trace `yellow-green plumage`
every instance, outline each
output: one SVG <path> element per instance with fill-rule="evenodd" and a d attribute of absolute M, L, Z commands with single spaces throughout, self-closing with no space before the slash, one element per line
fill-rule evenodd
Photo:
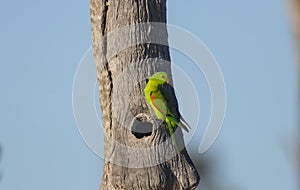
<path fill-rule="evenodd" d="M 179 152 L 182 147 L 178 147 L 178 144 L 173 134 L 178 126 L 188 131 L 188 124 L 182 119 L 178 109 L 178 104 L 174 92 L 173 88 L 168 84 L 169 82 L 168 76 L 166 72 L 158 72 L 153 75 L 149 79 L 144 90 L 144 93 L 146 100 L 153 110 L 158 119 L 164 120 L 166 123 L 174 145 L 176 150 Z"/>

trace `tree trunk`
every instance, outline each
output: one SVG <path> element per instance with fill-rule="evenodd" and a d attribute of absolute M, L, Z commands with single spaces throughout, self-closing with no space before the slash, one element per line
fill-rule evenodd
<path fill-rule="evenodd" d="M 170 57 L 167 39 L 166 18 L 166 0 L 90 0 L 94 58 L 96 65 L 103 124 L 105 136 L 104 151 L 105 160 L 101 189 L 195 189 L 199 182 L 199 176 L 192 162 L 185 149 L 178 155 L 175 151 L 164 123 L 156 118 L 146 102 L 143 93 L 147 78 L 157 71 L 167 71 L 171 77 Z M 180 128 L 176 133 L 178 138 L 183 141 Z"/>
<path fill-rule="evenodd" d="M 299 85 L 298 92 L 299 96 L 300 94 L 300 0 L 289 0 L 291 1 L 292 15 L 293 13 L 294 28 L 296 36 L 297 45 L 298 47 L 297 51 L 298 59 L 298 87 Z M 297 157 L 297 162 L 299 170 L 299 172 L 298 173 L 300 177 L 300 143 L 298 138 L 298 145 L 297 150 L 296 148 L 298 159 Z"/>

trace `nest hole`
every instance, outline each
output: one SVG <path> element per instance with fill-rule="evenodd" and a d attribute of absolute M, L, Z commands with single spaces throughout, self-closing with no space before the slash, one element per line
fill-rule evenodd
<path fill-rule="evenodd" d="M 143 114 L 139 114 L 134 118 L 131 129 L 131 133 L 138 139 L 141 139 L 145 137 L 153 135 L 152 134 L 153 125 L 150 121 L 149 123 L 149 117 L 145 114 L 141 113 Z"/>

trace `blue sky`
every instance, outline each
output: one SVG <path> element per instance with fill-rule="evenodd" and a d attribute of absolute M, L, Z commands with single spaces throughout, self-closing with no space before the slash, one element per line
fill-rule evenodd
<path fill-rule="evenodd" d="M 36 1 L 30 0 L 22 2 L 2 1 L 0 8 L 1 33 L 0 38 L 1 61 L 0 84 L 2 88 L 0 102 L 0 143 L 4 151 L 0 167 L 3 177 L 0 183 L 0 189 L 30 189 L 34 190 L 67 189 L 77 190 L 86 189 L 98 189 L 101 180 L 103 161 L 88 148 L 77 130 L 72 111 L 72 85 L 75 72 L 81 58 L 91 44 L 91 31 L 89 17 L 89 1 Z M 209 47 L 221 67 L 227 87 L 227 110 L 222 131 L 215 144 L 205 156 L 217 158 L 213 170 L 213 181 L 225 188 L 233 186 L 237 189 L 249 190 L 282 189 L 296 190 L 297 185 L 296 171 L 293 164 L 292 147 L 296 133 L 297 115 L 296 60 L 289 16 L 285 0 L 247 1 L 230 0 L 222 2 L 191 0 L 185 3 L 178 1 L 168 1 L 168 22 L 192 32 Z M 203 98 L 201 106 L 203 115 L 200 125 L 206 123 L 209 110 L 209 94 L 200 85 L 206 86 L 203 77 L 199 76 L 199 92 Z M 184 65 L 189 59 L 172 50 L 172 59 L 193 75 L 193 70 Z M 191 149 L 197 145 L 204 130 L 200 128 L 190 144 Z M 175 84 L 180 90 L 180 83 L 175 75 Z M 182 114 L 189 116 L 188 110 Z M 206 189 L 204 180 L 202 189 Z"/>

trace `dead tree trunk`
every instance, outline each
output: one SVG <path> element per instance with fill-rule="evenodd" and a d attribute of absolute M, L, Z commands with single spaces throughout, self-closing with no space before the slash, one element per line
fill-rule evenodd
<path fill-rule="evenodd" d="M 143 93 L 147 78 L 157 71 L 167 71 L 171 75 L 169 48 L 167 40 L 166 17 L 166 0 L 90 0 L 94 57 L 96 65 L 102 115 L 105 137 L 105 161 L 101 189 L 191 189 L 195 189 L 199 182 L 199 176 L 185 149 L 177 156 L 164 123 L 156 119 L 146 103 Z M 182 133 L 178 129 L 177 136 L 182 139 Z"/>
<path fill-rule="evenodd" d="M 297 45 L 298 47 L 297 51 L 298 59 L 298 87 L 299 85 L 298 92 L 300 96 L 300 0 L 289 0 L 291 1 L 291 5 L 294 24 L 294 28 L 296 36 Z M 299 170 L 298 174 L 300 175 L 300 144 L 299 139 L 297 139 L 298 141 L 297 155 L 298 155 L 297 162 Z"/>

